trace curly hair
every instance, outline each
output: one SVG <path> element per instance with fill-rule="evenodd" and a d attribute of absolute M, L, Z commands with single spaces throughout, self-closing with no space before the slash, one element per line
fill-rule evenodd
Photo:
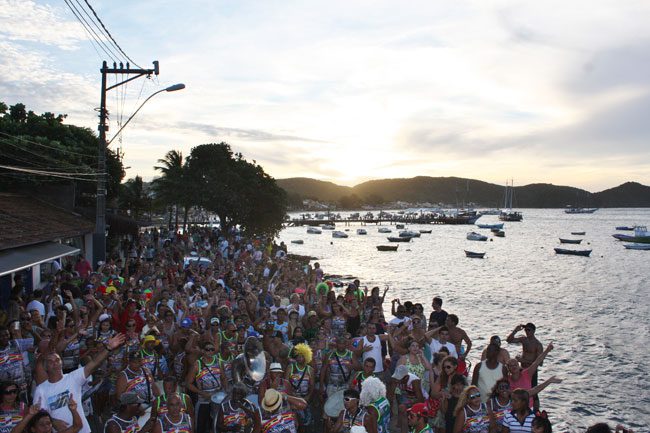
<path fill-rule="evenodd" d="M 312 350 L 310 346 L 304 343 L 301 343 L 296 345 L 293 349 L 294 358 L 295 357 L 302 355 L 304 357 L 305 361 L 306 364 L 310 364 L 312 360 Z"/>
<path fill-rule="evenodd" d="M 381 398 L 386 396 L 386 387 L 384 383 L 378 378 L 374 377 L 369 377 L 362 382 L 361 386 L 362 390 L 360 394 L 360 402 L 362 406 L 366 406 L 372 403 Z"/>

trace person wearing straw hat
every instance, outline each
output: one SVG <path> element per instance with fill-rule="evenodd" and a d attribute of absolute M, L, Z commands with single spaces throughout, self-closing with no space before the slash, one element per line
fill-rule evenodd
<path fill-rule="evenodd" d="M 255 427 L 254 433 L 297 433 L 298 429 L 298 421 L 295 411 L 302 410 L 307 407 L 307 403 L 304 399 L 281 393 L 271 388 L 266 390 L 261 403 L 261 423 Z"/>

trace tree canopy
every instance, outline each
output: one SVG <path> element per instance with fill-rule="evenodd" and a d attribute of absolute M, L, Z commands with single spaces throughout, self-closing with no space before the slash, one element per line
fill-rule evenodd
<path fill-rule="evenodd" d="M 32 191 L 40 186 L 48 184 L 74 184 L 77 204 L 84 206 L 93 206 L 96 189 L 95 177 L 88 175 L 97 171 L 98 149 L 98 138 L 90 129 L 62 123 L 67 115 L 48 112 L 38 115 L 20 103 L 8 107 L 4 102 L 0 102 L 0 165 L 56 173 L 67 173 L 62 176 L 45 176 L 34 172 L 16 171 L 16 169 L 0 169 L 0 189 L 7 191 Z M 108 149 L 106 154 L 107 162 L 107 192 L 109 200 L 117 197 L 124 174 L 122 163 L 116 152 Z"/>

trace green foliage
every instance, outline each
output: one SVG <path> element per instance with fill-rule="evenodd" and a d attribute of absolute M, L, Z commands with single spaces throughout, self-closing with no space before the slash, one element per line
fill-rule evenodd
<path fill-rule="evenodd" d="M 342 209 L 357 209 L 362 206 L 364 202 L 360 197 L 354 194 L 344 196 L 339 199 L 339 207 Z"/>
<path fill-rule="evenodd" d="M 131 215 L 134 219 L 138 220 L 141 215 L 141 212 L 149 207 L 150 202 L 150 198 L 144 188 L 143 179 L 139 176 L 128 180 L 123 184 L 121 186 L 120 194 L 119 196 L 120 208 L 125 209 L 130 211 Z"/>
<path fill-rule="evenodd" d="M 48 112 L 39 115 L 27 110 L 24 104 L 18 103 L 9 107 L 4 102 L 0 102 L 0 164 L 40 170 L 71 173 L 91 173 L 97 170 L 98 139 L 90 129 L 62 124 L 67 115 Z M 0 189 L 5 190 L 28 191 L 33 190 L 44 184 L 67 184 L 74 183 L 77 197 L 76 203 L 85 206 L 93 206 L 96 189 L 96 182 L 74 180 L 38 175 L 20 173 L 3 169 L 0 173 Z M 109 200 L 117 197 L 119 186 L 124 175 L 123 167 L 119 156 L 109 149 L 107 153 L 107 191 Z"/>
<path fill-rule="evenodd" d="M 287 206 L 287 195 L 259 165 L 246 161 L 241 153 L 233 153 L 228 143 L 196 145 L 183 163 L 181 152 L 171 151 L 159 163 L 156 169 L 162 173 L 161 178 L 155 180 L 154 184 L 158 199 L 164 201 L 169 205 L 182 205 L 187 212 L 188 206 L 197 206 L 218 215 L 224 229 L 236 226 L 245 231 L 254 234 L 275 234 L 281 229 Z"/>

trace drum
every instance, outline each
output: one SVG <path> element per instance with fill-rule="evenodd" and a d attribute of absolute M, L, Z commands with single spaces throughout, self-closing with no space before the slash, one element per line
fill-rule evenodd
<path fill-rule="evenodd" d="M 344 410 L 344 394 L 345 390 L 340 390 L 329 396 L 324 406 L 324 412 L 328 417 L 333 418 L 337 418 L 342 410 Z"/>
<path fill-rule="evenodd" d="M 210 414 L 212 418 L 212 419 L 216 419 L 217 413 L 220 405 L 225 399 L 227 395 L 224 391 L 220 391 L 215 393 L 215 394 L 211 396 L 210 407 Z"/>
<path fill-rule="evenodd" d="M 259 398 L 257 394 L 250 394 L 246 396 L 246 400 L 255 408 L 259 408 L 259 402 L 258 400 Z"/>
<path fill-rule="evenodd" d="M 138 418 L 138 424 L 140 428 L 144 427 L 144 426 L 149 420 L 151 416 L 152 407 L 150 405 L 145 411 L 143 415 Z"/>

